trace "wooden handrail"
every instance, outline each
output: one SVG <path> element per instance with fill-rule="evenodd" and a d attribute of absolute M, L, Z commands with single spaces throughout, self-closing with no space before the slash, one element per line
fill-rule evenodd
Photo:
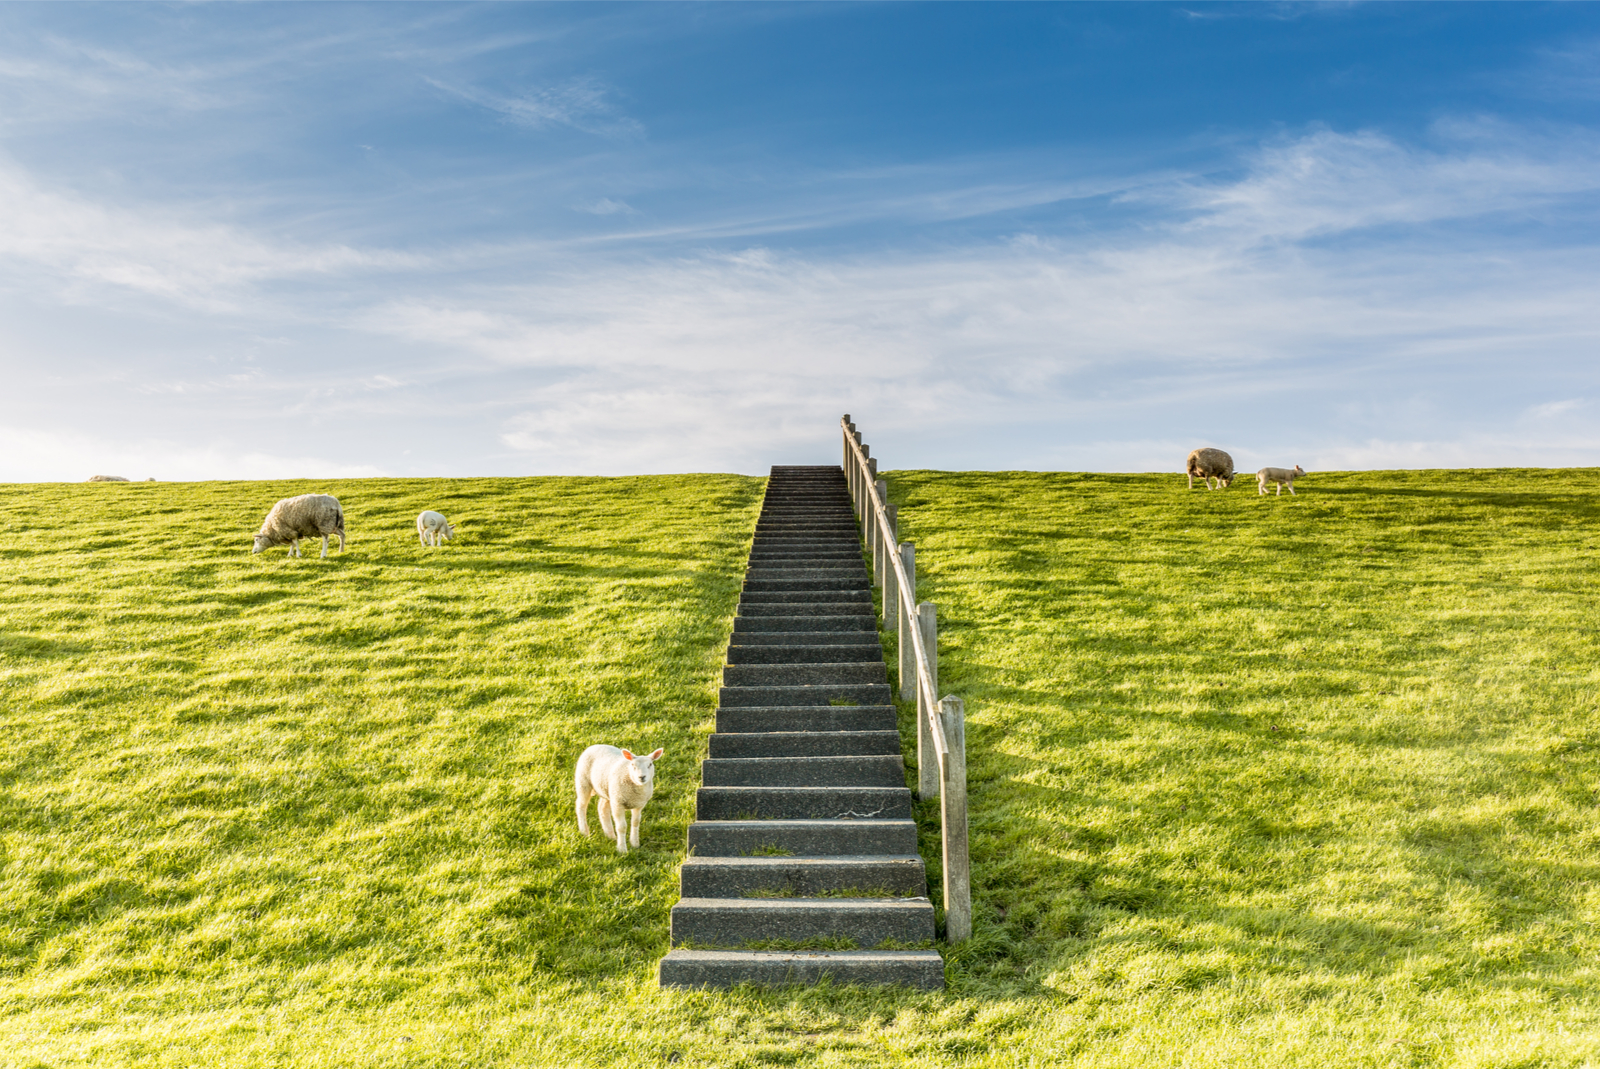
<path fill-rule="evenodd" d="M 907 571 L 903 557 L 909 546 L 898 544 L 895 519 L 890 516 L 885 483 L 877 479 L 876 465 L 847 413 L 841 420 L 847 481 L 863 530 L 863 539 L 872 556 L 874 573 L 884 589 L 885 630 L 899 630 L 898 642 L 911 641 L 915 668 L 920 766 L 927 756 L 920 753 L 920 740 L 926 736 L 931 742 L 938 771 L 943 848 L 943 876 L 947 941 L 958 942 L 971 936 L 970 866 L 969 862 L 963 701 L 952 696 L 938 698 L 933 656 L 923 632 L 921 607 L 928 609 L 930 622 L 933 605 L 918 606 L 913 578 Z M 889 625 L 891 595 L 896 603 L 897 628 Z M 929 783 L 923 767 L 919 767 L 919 782 Z"/>

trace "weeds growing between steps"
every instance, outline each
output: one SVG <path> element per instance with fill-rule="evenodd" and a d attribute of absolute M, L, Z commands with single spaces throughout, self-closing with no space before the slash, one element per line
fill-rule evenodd
<path fill-rule="evenodd" d="M 888 473 L 906 539 L 917 541 L 922 597 L 940 605 L 942 689 L 967 699 L 976 938 L 948 955 L 951 990 L 938 996 L 839 988 L 677 994 L 655 986 L 717 680 L 762 483 L 733 477 L 11 486 L 0 500 L 0 846 L 0 1060 L 24 1066 L 436 1067 L 677 1066 L 1592 1066 L 1597 1051 L 1600 751 L 1595 606 L 1599 472 L 1310 473 L 1294 498 L 1183 490 L 1184 476 Z M 590 741 L 667 747 L 637 853 L 575 836 L 570 763 Z M 249 537 L 273 500 L 310 489 L 335 493 L 351 519 L 344 557 L 248 556 Z M 424 507 L 462 521 L 456 541 L 423 551 L 411 525 Z M 924 842 L 938 893 L 936 804 L 920 803 Z"/>

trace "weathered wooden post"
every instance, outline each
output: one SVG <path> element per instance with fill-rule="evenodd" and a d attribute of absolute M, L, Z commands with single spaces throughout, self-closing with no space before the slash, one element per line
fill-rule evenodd
<path fill-rule="evenodd" d="M 891 504 L 886 506 L 888 529 L 881 554 L 883 562 L 882 607 L 883 628 L 886 633 L 896 633 L 898 619 L 898 583 L 893 556 L 898 545 L 897 530 L 897 506 Z"/>
<path fill-rule="evenodd" d="M 947 749 L 944 765 L 941 804 L 943 843 L 943 887 L 946 916 L 946 939 L 953 944 L 971 937 L 972 925 L 970 858 L 968 848 L 967 793 L 964 730 L 964 704 L 961 698 L 948 696 L 940 701 L 940 713 Z"/>
<path fill-rule="evenodd" d="M 901 700 L 913 699 L 916 694 L 916 673 L 915 648 L 911 630 L 914 621 L 912 614 L 906 607 L 907 600 L 915 604 L 916 587 L 914 543 L 901 543 L 898 549 L 906 576 L 907 588 L 902 596 L 897 598 L 897 610 L 899 642 L 898 647 L 898 664 L 900 695 Z"/>
<path fill-rule="evenodd" d="M 842 468 L 848 479 L 848 475 L 853 463 L 850 446 L 850 432 L 853 427 L 849 413 L 842 415 L 841 424 L 841 429 L 843 441 L 843 457 Z"/>
<path fill-rule="evenodd" d="M 887 482 L 882 479 L 875 479 L 873 486 L 874 499 L 872 504 L 871 521 L 874 538 L 870 547 L 872 556 L 874 585 L 882 586 L 884 582 L 884 573 L 887 562 L 885 547 L 885 534 L 877 524 L 877 503 L 887 504 Z"/>
<path fill-rule="evenodd" d="M 922 687 L 918 686 L 917 696 L 918 718 L 918 798 L 931 800 L 940 790 L 941 776 L 938 757 L 932 734 L 932 718 L 938 711 L 929 705 L 929 698 Z M 917 605 L 917 619 L 930 677 L 927 690 L 935 696 L 938 692 L 937 633 L 935 605 L 929 601 Z"/>

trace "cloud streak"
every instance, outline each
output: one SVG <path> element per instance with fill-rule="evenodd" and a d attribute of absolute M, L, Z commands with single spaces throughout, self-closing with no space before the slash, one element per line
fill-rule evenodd
<path fill-rule="evenodd" d="M 575 78 L 560 84 L 533 89 L 516 96 L 501 95 L 475 86 L 449 83 L 432 77 L 424 79 L 428 84 L 446 94 L 492 112 L 511 124 L 532 130 L 561 126 L 608 138 L 635 138 L 644 135 L 644 125 L 624 114 L 611 100 L 613 90 L 593 78 Z"/>
<path fill-rule="evenodd" d="M 1589 356 L 1600 333 L 1590 285 L 1600 254 L 1577 232 L 1560 245 L 1520 246 L 1505 222 L 1595 204 L 1600 150 L 1582 136 L 1537 137 L 1479 122 L 1438 127 L 1429 146 L 1409 145 L 1370 131 L 1313 130 L 1246 153 L 1235 175 L 1130 176 L 1095 188 L 1121 188 L 1129 218 L 1099 231 L 1016 230 L 908 247 L 809 252 L 770 245 L 659 247 L 654 238 L 464 246 L 414 254 L 335 243 L 295 243 L 173 212 L 100 205 L 68 191 L 44 189 L 15 166 L 0 169 L 0 269 L 229 318 L 253 333 L 277 330 L 285 318 L 324 331 L 312 354 L 285 347 L 260 371 L 145 378 L 144 394 L 227 396 L 226 411 L 267 397 L 303 440 L 334 412 L 399 422 L 432 411 L 482 470 L 569 472 L 759 470 L 824 440 L 841 410 L 905 444 L 897 462 L 962 467 L 1165 468 L 1200 439 L 1227 445 L 1242 462 L 1393 467 L 1430 458 L 1465 463 L 1600 463 L 1600 440 L 1580 399 L 1599 389 Z M 333 466 L 304 451 L 274 462 L 218 432 L 217 445 L 141 445 L 153 474 L 392 471 L 412 462 L 367 453 Z M 57 441 L 37 428 L 17 443 L 24 464 L 43 465 L 51 451 L 85 465 L 105 443 Z M 995 197 L 990 187 L 948 189 L 944 202 L 973 205 Z M 338 352 L 333 380 L 314 369 Z"/>

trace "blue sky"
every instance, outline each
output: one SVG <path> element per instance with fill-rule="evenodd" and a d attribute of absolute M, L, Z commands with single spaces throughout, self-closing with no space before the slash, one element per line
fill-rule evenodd
<path fill-rule="evenodd" d="M 1600 7 L 1574 4 L 1087 4 L 0 5 L 0 480 L 82 479 L 97 472 L 160 479 L 738 471 L 833 459 L 837 415 L 849 410 L 888 466 L 1177 471 L 1193 445 L 1224 446 L 1244 469 L 1599 465 Z"/>

